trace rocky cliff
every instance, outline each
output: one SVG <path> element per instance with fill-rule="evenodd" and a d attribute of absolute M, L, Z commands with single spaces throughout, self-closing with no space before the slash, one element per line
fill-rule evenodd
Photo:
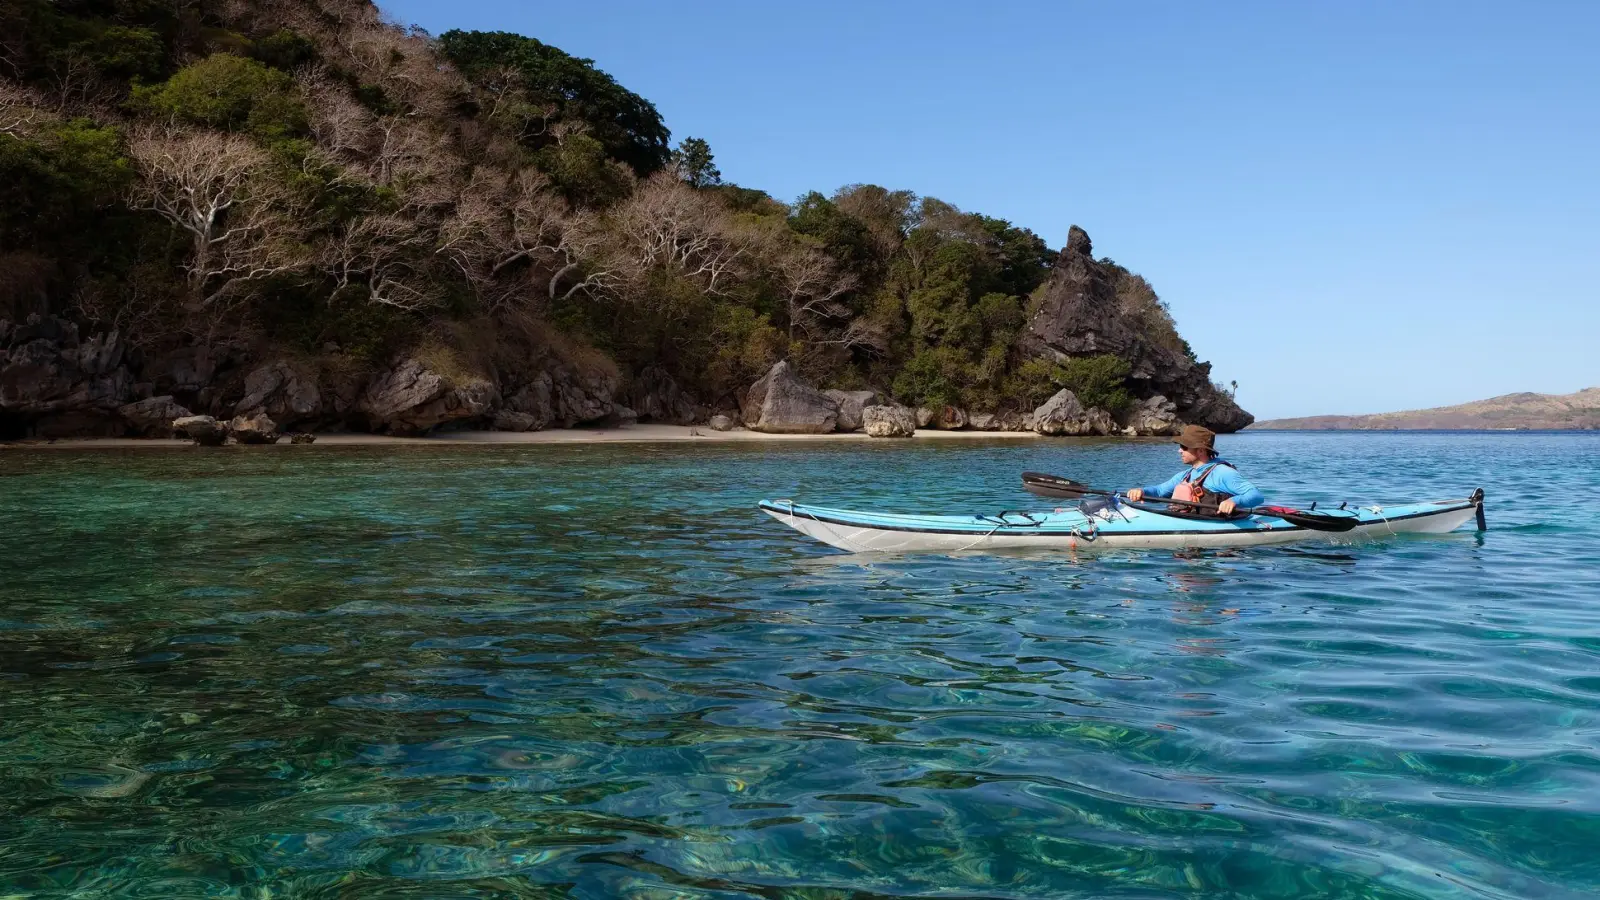
<path fill-rule="evenodd" d="M 1073 225 L 1066 246 L 1055 265 L 1040 305 L 1019 341 L 1024 353 L 1053 359 L 1113 354 L 1130 363 L 1129 385 L 1140 399 L 1162 395 L 1174 404 L 1180 421 L 1204 425 L 1218 432 L 1234 432 L 1251 424 L 1254 418 L 1211 382 L 1209 363 L 1195 361 L 1184 353 L 1162 345 L 1129 315 L 1118 295 L 1114 270 L 1093 258 L 1091 241 L 1085 230 Z"/>
<path fill-rule="evenodd" d="M 1584 429 L 1600 429 L 1600 386 L 1564 395 L 1516 393 L 1454 406 L 1367 415 L 1335 415 L 1269 420 L 1251 426 L 1258 430 L 1365 430 Z"/>
<path fill-rule="evenodd" d="M 88 436 L 170 436 L 174 419 L 195 415 L 226 421 L 264 416 L 284 431 L 353 430 L 413 436 L 440 429 L 492 429 L 518 431 L 642 420 L 683 424 L 706 422 L 713 411 L 700 404 L 658 366 L 630 374 L 596 355 L 525 344 L 471 361 L 439 348 L 401 353 L 384 364 L 361 366 L 328 346 L 320 357 L 286 356 L 269 345 L 187 346 L 156 353 L 133 348 L 116 330 L 88 333 L 61 317 L 33 315 L 20 324 L 0 320 L 0 439 Z M 919 428 L 1036 431 L 1047 434 L 1169 434 L 1186 421 L 1229 433 L 1250 424 L 1253 418 L 1210 382 L 1210 366 L 1187 355 L 1165 312 L 1141 320 L 1117 286 L 1129 273 L 1094 259 L 1088 234 L 1075 226 L 1018 345 L 1024 355 L 1056 360 L 1113 354 L 1127 363 L 1132 404 L 1116 416 L 1064 391 L 1033 412 L 983 413 L 950 406 L 912 410 Z M 861 428 L 863 409 L 893 399 L 887 391 L 823 392 L 804 384 L 782 363 L 740 396 L 742 417 L 752 430 L 820 432 Z"/>
<path fill-rule="evenodd" d="M 448 427 L 523 431 L 634 419 L 634 411 L 618 402 L 624 381 L 605 366 L 581 366 L 557 353 L 534 353 L 515 369 L 466 368 L 408 354 L 372 371 L 351 367 L 337 354 L 294 359 L 242 349 L 214 350 L 198 346 L 152 355 L 130 349 L 116 330 L 84 336 L 76 324 L 51 316 L 35 316 L 20 324 L 0 320 L 0 439 L 94 436 L 168 436 L 173 419 L 199 413 L 223 419 L 266 415 L 279 427 L 292 430 L 347 429 L 412 436 Z M 697 414 L 675 384 L 662 373 L 635 380 L 631 397 L 665 421 L 678 421 Z"/>

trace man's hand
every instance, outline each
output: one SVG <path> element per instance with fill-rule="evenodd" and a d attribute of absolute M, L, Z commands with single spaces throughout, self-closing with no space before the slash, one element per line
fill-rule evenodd
<path fill-rule="evenodd" d="M 1126 492 L 1127 499 L 1133 502 L 1138 502 L 1142 500 L 1144 495 L 1142 488 L 1135 488 Z"/>
<path fill-rule="evenodd" d="M 1219 512 L 1223 515 L 1230 515 L 1234 512 L 1236 505 L 1233 499 L 1229 498 L 1222 501 L 1218 506 Z"/>

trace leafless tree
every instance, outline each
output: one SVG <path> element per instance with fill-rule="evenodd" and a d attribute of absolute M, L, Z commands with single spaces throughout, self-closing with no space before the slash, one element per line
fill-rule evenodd
<path fill-rule="evenodd" d="M 809 337 L 814 337 L 818 318 L 842 318 L 850 313 L 850 309 L 837 301 L 858 286 L 857 278 L 852 274 L 843 272 L 833 259 L 814 247 L 801 246 L 789 249 L 777 255 L 772 265 L 776 279 L 784 293 L 788 316 L 790 338 L 794 339 L 797 327 Z"/>
<path fill-rule="evenodd" d="M 759 239 L 755 233 L 732 224 L 726 213 L 713 199 L 685 185 L 669 173 L 658 173 L 643 183 L 630 198 L 619 205 L 613 216 L 613 225 L 624 240 L 629 254 L 641 269 L 666 268 L 698 282 L 709 293 L 723 293 L 728 281 L 744 269 Z"/>
<path fill-rule="evenodd" d="M 44 99 L 27 88 L 0 81 L 0 134 L 22 137 L 32 134 L 46 116 L 43 109 Z"/>
<path fill-rule="evenodd" d="M 148 130 L 134 134 L 128 148 L 143 177 L 129 203 L 135 208 L 151 210 L 190 236 L 191 252 L 185 267 L 192 309 L 203 308 L 231 300 L 250 283 L 301 268 L 305 260 L 299 249 L 299 217 L 284 208 L 289 193 L 260 172 L 266 155 L 243 137 L 208 132 L 188 133 Z"/>
<path fill-rule="evenodd" d="M 316 145 L 344 162 L 364 161 L 372 149 L 373 127 L 376 117 L 356 100 L 343 85 L 334 84 L 322 66 L 301 68 L 295 76 L 308 102 L 310 133 Z"/>
<path fill-rule="evenodd" d="M 494 307 L 507 305 L 535 290 L 548 302 L 565 301 L 581 291 L 596 292 L 616 287 L 627 278 L 626 260 L 612 250 L 606 233 L 592 213 L 568 210 L 563 202 L 548 190 L 547 178 L 529 170 L 512 179 L 509 184 L 475 183 L 460 198 L 454 215 L 441 227 L 439 252 L 450 257 Z"/>
<path fill-rule="evenodd" d="M 105 106 L 111 97 L 113 92 L 92 61 L 80 53 L 69 51 L 55 58 L 51 63 L 48 80 L 52 87 L 57 111 L 63 113 L 87 110 Z"/>
<path fill-rule="evenodd" d="M 467 95 L 468 88 L 464 79 L 452 69 L 438 64 L 435 53 L 425 37 L 408 33 L 375 17 L 371 20 L 340 28 L 335 38 L 336 45 L 343 51 L 345 61 L 368 82 L 382 89 L 386 97 L 398 106 L 404 115 L 437 117 L 446 114 L 454 101 Z"/>
<path fill-rule="evenodd" d="M 316 261 L 341 289 L 357 287 L 365 291 L 367 302 L 409 310 L 418 310 L 434 305 L 438 300 L 437 290 L 424 267 L 433 244 L 426 230 L 414 219 L 396 215 L 374 215 L 355 220 L 321 243 Z"/>

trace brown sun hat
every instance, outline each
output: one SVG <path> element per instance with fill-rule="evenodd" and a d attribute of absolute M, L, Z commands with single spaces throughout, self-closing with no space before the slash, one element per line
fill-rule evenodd
<path fill-rule="evenodd" d="M 1174 442 L 1186 449 L 1203 449 L 1215 451 L 1215 433 L 1207 428 L 1197 425 L 1184 425 Z"/>

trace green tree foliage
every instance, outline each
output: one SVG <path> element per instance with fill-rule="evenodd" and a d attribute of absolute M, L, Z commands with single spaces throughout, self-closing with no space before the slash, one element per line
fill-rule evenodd
<path fill-rule="evenodd" d="M 220 52 L 182 69 L 161 85 L 136 86 L 129 102 L 130 107 L 151 117 L 228 130 L 247 130 L 264 138 L 279 139 L 303 132 L 306 127 L 306 113 L 295 93 L 295 83 L 288 74 L 254 60 Z"/>
<path fill-rule="evenodd" d="M 537 111 L 548 110 L 554 113 L 540 128 L 523 128 L 518 136 L 536 150 L 555 142 L 547 125 L 556 120 L 585 124 L 610 157 L 628 165 L 642 178 L 668 165 L 670 134 L 653 104 L 618 84 L 611 76 L 595 67 L 594 60 L 575 57 L 533 38 L 504 32 L 468 32 L 453 30 L 440 36 L 438 45 L 442 53 L 471 80 L 481 85 L 494 85 L 497 96 L 509 95 L 527 107 L 530 119 Z"/>
<path fill-rule="evenodd" d="M 796 201 L 788 220 L 789 227 L 798 233 L 816 239 L 827 253 L 852 270 L 858 270 L 872 266 L 874 253 L 868 231 L 863 223 L 841 211 L 837 204 L 818 192 L 811 192 Z"/>
<path fill-rule="evenodd" d="M 1114 413 L 1125 412 L 1134 400 L 1127 387 L 1127 380 L 1130 370 L 1128 363 L 1115 355 L 1103 354 L 1094 356 L 1069 358 L 1061 363 L 1032 358 L 1019 366 L 1009 387 L 1011 392 L 1036 406 L 1061 389 L 1070 389 L 1085 407 L 1098 407 Z"/>
<path fill-rule="evenodd" d="M 704 188 L 721 184 L 721 174 L 714 164 L 714 159 L 708 142 L 699 138 L 690 137 L 684 139 L 672 153 L 671 168 L 680 179 L 696 188 Z"/>
<path fill-rule="evenodd" d="M 0 244 L 10 247 L 37 246 L 57 241 L 70 241 L 76 246 L 80 240 L 95 233 L 95 220 L 102 211 L 119 205 L 135 173 L 123 150 L 123 136 L 118 128 L 98 126 L 82 119 L 59 123 L 28 139 L 0 135 L 0 234 L 6 238 Z"/>
<path fill-rule="evenodd" d="M 319 57 L 315 44 L 305 37 L 287 29 L 280 29 L 251 43 L 249 56 L 271 67 L 290 73 L 299 67 L 313 63 Z"/>
<path fill-rule="evenodd" d="M 22 292 L 2 267 L 47 274 L 53 308 L 178 346 L 186 341 L 261 342 L 312 355 L 335 343 L 344 357 L 377 366 L 426 337 L 467 334 L 500 348 L 480 358 L 511 359 L 519 346 L 507 335 L 531 321 L 608 354 L 624 373 L 660 365 L 703 402 L 726 402 L 781 357 L 825 385 L 889 389 L 900 402 L 986 411 L 1031 408 L 1066 386 L 1086 404 L 1120 412 L 1130 401 L 1127 364 L 1109 355 L 1051 363 L 1019 356 L 1029 305 L 1049 276 L 1056 254 L 1031 230 L 904 190 L 859 183 L 783 203 L 760 191 L 723 182 L 709 143 L 690 136 L 675 146 L 656 108 L 588 61 L 519 34 L 453 31 L 436 40 L 386 25 L 366 0 L 278 0 L 257 4 L 176 4 L 166 0 L 0 0 L 0 317 Z M 1190 352 L 1149 282 L 1106 259 L 1122 308 L 1149 341 L 1179 353 Z"/>
<path fill-rule="evenodd" d="M 537 166 L 550 177 L 557 190 L 574 206 L 606 207 L 629 194 L 633 180 L 631 170 L 610 158 L 599 141 L 586 133 L 567 136 L 561 143 L 547 146 L 536 155 Z"/>

